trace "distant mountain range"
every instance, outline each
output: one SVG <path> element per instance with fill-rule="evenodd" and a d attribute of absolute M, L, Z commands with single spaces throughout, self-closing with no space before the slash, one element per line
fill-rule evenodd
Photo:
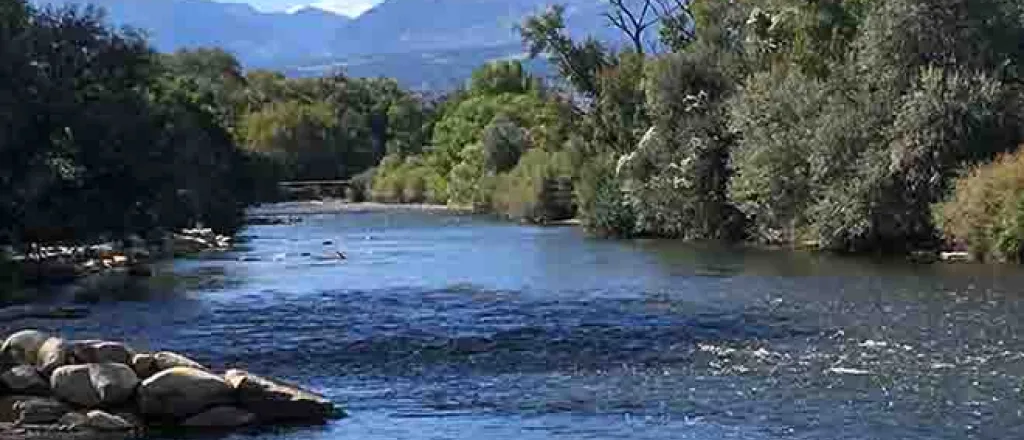
<path fill-rule="evenodd" d="M 442 87 L 466 76 L 471 68 L 490 59 L 516 56 L 522 53 L 519 38 L 513 28 L 528 15 L 542 10 L 553 2 L 567 4 L 567 22 L 575 35 L 591 34 L 607 38 L 615 36 L 599 15 L 604 7 L 601 0 L 386 0 L 355 19 L 310 7 L 287 13 L 264 13 L 244 4 L 219 3 L 208 0 L 31 0 L 38 5 L 92 4 L 105 9 L 111 23 L 145 29 L 155 47 L 164 52 L 181 48 L 218 46 L 234 53 L 247 67 L 280 69 L 295 75 L 310 75 L 341 66 L 356 76 L 392 76 L 413 87 Z"/>

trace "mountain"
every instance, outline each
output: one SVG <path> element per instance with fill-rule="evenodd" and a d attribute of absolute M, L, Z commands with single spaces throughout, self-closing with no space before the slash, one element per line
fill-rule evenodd
<path fill-rule="evenodd" d="M 339 31 L 334 47 L 339 55 L 435 50 L 465 49 L 471 47 L 489 47 L 518 44 L 520 40 L 515 28 L 527 16 L 544 10 L 549 4 L 557 2 L 567 5 L 567 21 L 571 28 L 584 33 L 601 32 L 604 27 L 600 14 L 604 7 L 601 0 L 386 0 L 355 19 Z"/>
<path fill-rule="evenodd" d="M 331 46 L 337 32 L 350 22 L 350 18 L 315 8 L 306 8 L 290 13 L 263 13 L 246 4 L 219 3 L 206 0 L 33 0 L 34 4 L 41 6 L 61 6 L 67 4 L 92 4 L 105 10 L 110 21 L 117 25 L 125 25 L 145 30 L 156 48 L 162 51 L 172 51 L 180 48 L 217 46 L 236 54 L 247 66 L 271 67 L 312 57 L 332 56 L 333 52 Z"/>
<path fill-rule="evenodd" d="M 405 85 L 435 87 L 461 80 L 476 66 L 491 59 L 522 56 L 521 40 L 514 29 L 526 16 L 542 11 L 551 3 L 565 3 L 567 25 L 575 36 L 594 35 L 605 40 L 618 38 L 601 16 L 604 6 L 603 0 L 386 0 L 353 20 L 312 6 L 286 13 L 264 13 L 244 4 L 214 2 L 210 0 L 30 0 L 37 4 L 50 5 L 87 2 L 104 8 L 113 23 L 147 30 L 156 48 L 162 51 L 172 51 L 180 48 L 217 46 L 234 53 L 246 67 L 279 69 L 294 75 L 318 74 L 339 66 L 355 76 L 397 76 Z"/>

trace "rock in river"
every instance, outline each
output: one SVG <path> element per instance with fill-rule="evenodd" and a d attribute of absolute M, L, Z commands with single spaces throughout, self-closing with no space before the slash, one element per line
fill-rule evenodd
<path fill-rule="evenodd" d="M 244 371 L 235 369 L 227 372 L 225 377 L 228 384 L 237 391 L 239 400 L 245 409 L 254 413 L 259 420 L 264 423 L 287 421 L 323 421 L 327 419 L 344 415 L 333 403 L 321 396 L 297 386 L 271 379 L 260 377 Z"/>
<path fill-rule="evenodd" d="M 234 396 L 233 390 L 223 378 L 202 370 L 184 367 L 176 367 L 160 372 L 142 382 L 138 390 L 138 402 L 141 412 L 145 415 L 161 418 L 182 419 L 196 414 L 207 408 L 232 403 Z"/>
<path fill-rule="evenodd" d="M 188 428 L 220 429 L 229 428 L 234 428 L 253 424 L 257 419 L 255 415 L 247 411 L 231 406 L 218 406 L 186 419 L 181 425 Z"/>
<path fill-rule="evenodd" d="M 38 372 L 32 365 L 19 365 L 0 375 L 0 380 L 6 388 L 16 394 L 35 395 L 44 395 L 48 394 L 50 388 L 49 384 Z"/>
<path fill-rule="evenodd" d="M 184 367 L 205 370 L 206 368 L 197 362 L 177 353 L 163 351 L 153 355 L 155 362 L 156 370 L 161 371 L 176 367 Z"/>
<path fill-rule="evenodd" d="M 55 423 L 63 416 L 71 411 L 70 407 L 56 399 L 47 397 L 29 396 L 5 396 L 0 399 L 0 422 L 31 424 Z"/>
<path fill-rule="evenodd" d="M 88 408 L 118 405 L 124 403 L 130 399 L 139 383 L 139 379 L 131 368 L 123 364 L 113 363 L 95 364 L 71 365 L 58 368 L 51 377 L 51 386 L 55 395 L 64 400 Z"/>
<path fill-rule="evenodd" d="M 76 363 L 107 363 L 130 364 L 131 360 L 134 355 L 133 351 L 124 344 L 116 342 L 93 340 L 86 340 L 73 342 L 72 352 Z"/>
<path fill-rule="evenodd" d="M 0 349 L 5 362 L 16 364 L 35 364 L 37 360 L 37 356 L 40 349 L 50 336 L 42 332 L 35 330 L 23 330 L 13 334 L 7 338 Z"/>

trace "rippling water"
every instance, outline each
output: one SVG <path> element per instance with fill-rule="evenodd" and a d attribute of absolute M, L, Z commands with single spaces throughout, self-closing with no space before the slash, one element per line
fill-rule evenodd
<path fill-rule="evenodd" d="M 298 225 L 252 227 L 243 233 L 246 242 L 235 251 L 205 259 L 174 262 L 175 291 L 134 302 L 98 303 L 88 319 L 76 321 L 26 321 L 6 326 L 35 326 L 77 337 L 125 338 L 138 347 L 179 350 L 215 367 L 236 366 L 309 384 L 348 407 L 351 417 L 323 427 L 253 432 L 225 437 L 250 440 L 335 439 L 823 439 L 904 439 L 1023 438 L 1024 343 L 1020 339 L 1024 274 L 1014 268 L 987 266 L 922 266 L 655 241 L 605 241 L 588 239 L 575 229 L 523 227 L 476 218 L 417 212 L 312 214 Z M 328 258 L 340 249 L 349 256 L 344 262 Z"/>

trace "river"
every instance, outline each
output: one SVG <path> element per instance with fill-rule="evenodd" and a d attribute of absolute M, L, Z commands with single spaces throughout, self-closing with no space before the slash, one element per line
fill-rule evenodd
<path fill-rule="evenodd" d="M 125 339 L 137 347 L 178 350 L 218 369 L 232 365 L 310 385 L 346 407 L 351 416 L 325 426 L 256 431 L 223 437 L 231 440 L 382 439 L 908 439 L 1024 439 L 1024 338 L 1024 272 L 1010 266 L 916 265 L 789 252 L 727 248 L 662 241 L 610 241 L 589 239 L 577 229 L 528 227 L 453 214 L 390 210 L 311 214 L 295 225 L 253 226 L 242 232 L 243 242 L 232 252 L 173 263 L 173 283 L 136 300 L 95 303 L 90 316 L 77 321 L 20 321 L 16 326 L 58 331 L 68 337 Z M 340 249 L 348 260 L 327 258 Z"/>

